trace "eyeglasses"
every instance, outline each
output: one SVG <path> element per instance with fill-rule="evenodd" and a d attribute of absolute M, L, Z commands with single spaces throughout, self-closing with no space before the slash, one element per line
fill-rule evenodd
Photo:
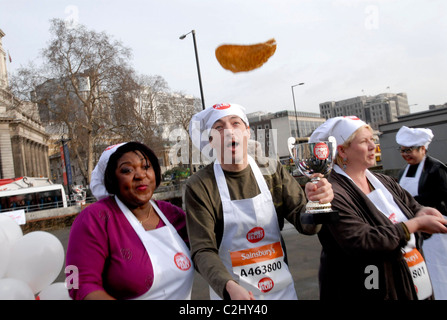
<path fill-rule="evenodd" d="M 401 153 L 410 154 L 413 150 L 418 149 L 421 147 L 415 146 L 407 148 L 400 148 L 399 146 L 398 151 Z"/>

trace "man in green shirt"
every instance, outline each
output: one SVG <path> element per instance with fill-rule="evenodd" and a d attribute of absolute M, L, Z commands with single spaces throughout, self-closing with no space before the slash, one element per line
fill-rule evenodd
<path fill-rule="evenodd" d="M 248 153 L 250 133 L 248 121 L 243 107 L 235 104 L 219 104 L 195 114 L 190 125 L 190 134 L 201 151 L 207 142 L 216 153 L 216 160 L 189 178 L 186 186 L 185 201 L 187 216 L 187 224 L 193 259 L 196 269 L 210 285 L 210 298 L 239 299 L 297 299 L 292 278 L 288 269 L 285 249 L 280 232 L 284 224 L 284 218 L 294 225 L 301 234 L 316 234 L 322 226 L 302 223 L 300 218 L 307 202 L 305 194 L 297 182 L 281 165 L 277 160 L 260 156 L 252 158 Z M 333 195 L 331 185 L 323 177 L 317 185 L 308 183 L 305 188 L 307 196 L 310 200 L 326 203 L 332 201 Z M 198 133 L 202 137 L 203 131 L 209 139 L 198 144 L 194 138 Z"/>

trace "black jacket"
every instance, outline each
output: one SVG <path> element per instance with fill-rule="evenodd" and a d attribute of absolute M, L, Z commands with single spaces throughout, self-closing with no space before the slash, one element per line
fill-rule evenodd
<path fill-rule="evenodd" d="M 418 186 L 418 196 L 414 197 L 421 205 L 437 208 L 443 215 L 447 216 L 447 166 L 440 161 L 427 155 Z M 403 174 L 405 168 L 399 172 L 399 182 Z"/>

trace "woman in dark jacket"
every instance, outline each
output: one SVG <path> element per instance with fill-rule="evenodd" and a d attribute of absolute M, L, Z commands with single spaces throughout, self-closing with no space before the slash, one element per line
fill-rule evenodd
<path fill-rule="evenodd" d="M 324 225 L 318 235 L 322 246 L 322 251 L 319 275 L 321 299 L 366 300 L 405 300 L 428 299 L 432 298 L 432 288 L 421 251 L 421 232 L 432 233 L 447 233 L 446 221 L 437 209 L 422 206 L 418 203 L 390 177 L 370 172 L 368 168 L 375 164 L 375 146 L 372 129 L 362 121 L 355 118 L 338 117 L 330 119 L 314 131 L 310 139 L 311 142 L 324 141 L 330 136 L 335 136 L 337 143 L 336 163 L 329 179 L 334 191 L 334 199 L 331 203 L 333 208 L 339 211 L 339 222 Z"/>

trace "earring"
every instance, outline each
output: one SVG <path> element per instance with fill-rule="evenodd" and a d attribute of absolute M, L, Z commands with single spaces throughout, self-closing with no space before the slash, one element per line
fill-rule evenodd
<path fill-rule="evenodd" d="M 343 170 L 346 171 L 347 165 L 347 158 L 343 158 Z"/>

